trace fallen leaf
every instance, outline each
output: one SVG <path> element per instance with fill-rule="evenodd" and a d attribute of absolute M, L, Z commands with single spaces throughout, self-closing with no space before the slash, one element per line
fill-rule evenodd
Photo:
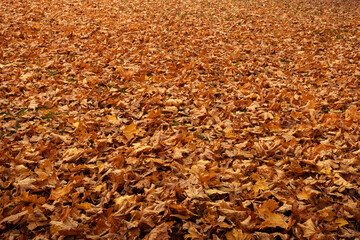
<path fill-rule="evenodd" d="M 168 232 L 170 228 L 170 226 L 166 223 L 162 223 L 154 228 L 144 239 L 149 240 L 157 240 L 162 239 L 167 240 L 165 239 L 170 239 Z"/>
<path fill-rule="evenodd" d="M 4 223 L 8 223 L 15 224 L 24 216 L 28 214 L 28 211 L 26 210 L 21 212 L 20 212 L 16 214 L 8 216 L 9 217 L 6 217 L 0 221 L 0 225 Z"/>
<path fill-rule="evenodd" d="M 342 227 L 348 225 L 349 224 L 348 221 L 347 221 L 343 218 L 337 218 L 335 221 L 335 223 L 339 226 L 337 227 Z"/>
<path fill-rule="evenodd" d="M 276 227 L 287 228 L 287 223 L 283 220 L 281 216 L 273 212 L 276 208 L 277 208 L 278 204 L 276 201 L 272 200 L 266 200 L 262 205 L 257 211 L 259 217 L 265 220 L 260 226 L 262 228 L 271 227 L 275 228 Z"/>
<path fill-rule="evenodd" d="M 127 126 L 123 129 L 123 133 L 126 138 L 130 141 L 131 139 L 135 137 L 135 136 L 139 131 L 134 123 L 131 123 L 131 124 Z"/>
<path fill-rule="evenodd" d="M 260 190 L 269 190 L 269 188 L 268 184 L 267 184 L 265 179 L 261 179 L 259 175 L 257 173 L 253 173 L 255 174 L 252 174 L 252 177 L 255 181 L 256 179 L 256 182 L 253 188 L 254 191 L 256 195 L 258 194 Z"/>
<path fill-rule="evenodd" d="M 121 196 L 114 199 L 115 205 L 115 209 L 121 211 L 122 211 L 128 206 L 132 206 L 136 203 L 135 196 L 133 195 L 130 195 L 126 196 Z"/>
<path fill-rule="evenodd" d="M 59 199 L 64 197 L 70 193 L 73 188 L 72 186 L 68 185 L 67 185 L 63 187 L 59 187 L 57 188 L 52 190 L 50 196 L 49 195 L 49 200 L 59 200 Z"/>
<path fill-rule="evenodd" d="M 231 231 L 226 233 L 225 235 L 227 240 L 250 240 L 254 239 L 252 235 L 248 233 L 244 233 L 241 229 L 234 229 Z"/>
<path fill-rule="evenodd" d="M 87 210 L 92 208 L 91 204 L 88 202 L 82 202 L 84 203 L 77 204 L 77 207 L 84 210 Z"/>
<path fill-rule="evenodd" d="M 117 117 L 113 115 L 106 115 L 106 118 L 110 121 L 114 122 L 117 121 Z"/>
<path fill-rule="evenodd" d="M 310 237 L 316 233 L 317 231 L 313 222 L 311 219 L 308 219 L 307 221 L 302 224 L 298 224 L 302 230 L 303 232 L 303 237 Z"/>

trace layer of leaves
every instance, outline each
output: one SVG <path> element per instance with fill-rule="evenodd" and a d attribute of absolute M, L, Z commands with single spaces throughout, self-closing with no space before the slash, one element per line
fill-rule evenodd
<path fill-rule="evenodd" d="M 360 118 L 360 11 L 358 1 L 204 0 L 65 0 L 51 1 L 29 0 L 17 1 L 1 0 L 0 5 L 0 190 L 0 237 L 6 239 L 64 239 L 279 239 L 353 239 L 360 234 L 360 192 L 359 188 Z"/>

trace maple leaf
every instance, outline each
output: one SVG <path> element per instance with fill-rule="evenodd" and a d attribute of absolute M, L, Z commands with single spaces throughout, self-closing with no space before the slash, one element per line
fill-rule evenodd
<path fill-rule="evenodd" d="M 30 195 L 29 192 L 24 192 L 22 193 L 21 194 L 21 195 L 15 198 L 16 200 L 24 202 L 28 202 L 32 203 L 43 204 L 45 201 L 45 197 L 39 197 L 36 195 Z"/>
<path fill-rule="evenodd" d="M 225 235 L 227 240 L 251 240 L 255 238 L 250 234 L 246 233 L 245 233 L 240 229 L 234 229 L 231 231 L 226 233 Z"/>
<path fill-rule="evenodd" d="M 261 178 L 257 173 L 253 173 L 252 176 L 253 179 L 257 181 L 256 182 L 253 188 L 254 191 L 256 195 L 257 195 L 260 190 L 268 190 L 269 188 L 268 184 L 267 184 L 265 179 L 261 179 Z"/>
<path fill-rule="evenodd" d="M 76 160 L 84 153 L 84 149 L 78 148 L 72 148 L 68 149 L 64 152 L 62 161 L 67 162 L 75 161 Z"/>
<path fill-rule="evenodd" d="M 151 231 L 144 239 L 149 240 L 155 240 L 162 239 L 167 240 L 165 239 L 170 239 L 170 237 L 168 233 L 168 231 L 170 227 L 167 223 L 163 223 L 157 226 L 153 229 Z"/>
<path fill-rule="evenodd" d="M 140 131 L 136 128 L 138 127 L 133 123 L 131 123 L 131 124 L 127 126 L 123 129 L 123 133 L 126 138 L 130 141 L 131 139 L 135 137 L 135 135 Z"/>
<path fill-rule="evenodd" d="M 50 196 L 49 195 L 49 200 L 59 200 L 59 199 L 64 197 L 70 193 L 73 188 L 73 187 L 69 185 L 65 185 L 67 186 L 57 188 L 52 190 Z"/>
<path fill-rule="evenodd" d="M 312 192 L 309 190 L 305 188 L 303 188 L 301 192 L 297 194 L 298 199 L 303 200 L 309 200 L 311 196 Z"/>
<path fill-rule="evenodd" d="M 0 24 L 0 239 L 27 239 L 33 235 L 40 239 L 54 238 L 105 239 L 310 239 L 314 238 L 353 239 L 359 237 L 358 221 L 360 106 L 359 82 L 360 68 L 358 49 L 360 12 L 357 1 L 325 1 L 295 0 L 280 4 L 262 0 L 246 1 L 145 1 L 131 0 L 101 1 L 48 1 L 32 0 L 28 1 L 1 1 Z"/>
<path fill-rule="evenodd" d="M 204 236 L 193 226 L 191 226 L 188 230 L 189 233 L 184 236 L 185 238 L 189 238 L 193 240 L 203 240 L 204 238 Z"/>
<path fill-rule="evenodd" d="M 337 218 L 335 221 L 335 222 L 338 226 L 339 227 L 345 226 L 349 224 L 348 221 L 347 221 L 343 218 Z"/>
<path fill-rule="evenodd" d="M 307 221 L 302 224 L 298 224 L 302 230 L 303 232 L 303 237 L 310 237 L 316 233 L 317 231 L 315 226 L 312 220 L 310 219 L 307 220 Z"/>
<path fill-rule="evenodd" d="M 136 202 L 134 194 L 129 196 L 121 196 L 114 199 L 115 205 L 117 210 L 122 211 L 128 206 L 134 205 Z"/>
<path fill-rule="evenodd" d="M 277 208 L 278 204 L 276 201 L 272 200 L 268 200 L 263 203 L 263 204 L 257 211 L 258 216 L 263 219 L 265 220 L 260 226 L 261 228 L 272 227 L 276 227 L 287 228 L 287 223 L 283 220 L 281 216 L 273 212 L 276 208 Z"/>

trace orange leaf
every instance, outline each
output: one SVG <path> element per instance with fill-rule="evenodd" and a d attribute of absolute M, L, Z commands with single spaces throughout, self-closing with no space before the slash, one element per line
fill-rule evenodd
<path fill-rule="evenodd" d="M 234 229 L 231 231 L 226 233 L 225 236 L 227 240 L 250 240 L 254 239 L 252 235 L 247 233 L 243 233 L 241 229 Z"/>
<path fill-rule="evenodd" d="M 124 136 L 129 140 L 131 140 L 139 131 L 134 123 L 131 123 L 131 124 L 124 128 L 123 131 Z"/>
<path fill-rule="evenodd" d="M 257 181 L 254 186 L 253 189 L 255 193 L 256 196 L 260 190 L 268 190 L 269 188 L 268 184 L 267 184 L 265 179 L 261 179 L 261 178 L 257 173 L 253 173 L 252 176 L 253 179 Z"/>
<path fill-rule="evenodd" d="M 348 221 L 343 218 L 339 218 L 335 220 L 335 223 L 339 226 L 337 227 L 341 227 L 349 224 Z"/>
<path fill-rule="evenodd" d="M 70 192 L 72 189 L 72 187 L 68 185 L 66 185 L 66 186 L 52 190 L 50 195 L 49 200 L 57 200 L 65 196 L 70 193 Z"/>
<path fill-rule="evenodd" d="M 77 207 L 84 210 L 87 210 L 92 208 L 91 204 L 88 202 L 82 202 L 84 203 L 77 204 Z"/>
<path fill-rule="evenodd" d="M 52 225 L 50 228 L 50 233 L 53 234 L 54 234 L 61 230 L 61 226 L 57 225 Z"/>
<path fill-rule="evenodd" d="M 265 220 L 260 226 L 262 228 L 271 227 L 275 228 L 276 227 L 287 228 L 287 226 L 288 224 L 283 220 L 281 216 L 275 213 L 272 212 L 277 208 L 278 204 L 276 201 L 272 200 L 268 200 L 259 208 L 257 212 L 259 217 Z"/>
<path fill-rule="evenodd" d="M 108 120 L 113 122 L 116 121 L 117 121 L 117 120 L 116 116 L 112 115 L 106 115 L 106 116 Z"/>

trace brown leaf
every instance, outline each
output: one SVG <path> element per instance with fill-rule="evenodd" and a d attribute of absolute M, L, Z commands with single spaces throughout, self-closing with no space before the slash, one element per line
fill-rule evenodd
<path fill-rule="evenodd" d="M 167 223 L 163 223 L 157 226 L 153 229 L 150 232 L 144 239 L 149 240 L 157 240 L 162 239 L 167 240 L 165 239 L 170 239 L 170 237 L 168 233 L 170 227 L 169 226 Z"/>
<path fill-rule="evenodd" d="M 64 187 L 60 187 L 53 190 L 52 190 L 50 195 L 49 200 L 59 200 L 59 199 L 64 197 L 68 195 L 71 191 L 73 188 L 73 187 L 69 185 L 65 185 Z"/>
<path fill-rule="evenodd" d="M 234 229 L 231 231 L 226 233 L 225 235 L 227 240 L 250 240 L 254 239 L 252 235 L 247 233 L 245 233 L 240 229 Z"/>
<path fill-rule="evenodd" d="M 136 125 L 133 123 L 131 123 L 131 124 L 127 126 L 123 129 L 123 133 L 124 135 L 129 141 L 136 136 L 137 133 L 138 135 L 139 130 L 138 130 Z"/>
<path fill-rule="evenodd" d="M 20 212 L 16 214 L 8 216 L 9 217 L 6 217 L 0 221 L 0 223 L 1 225 L 5 223 L 8 223 L 15 224 L 20 221 L 20 219 L 24 216 L 28 214 L 28 211 L 26 210 L 21 212 Z"/>
<path fill-rule="evenodd" d="M 259 217 L 265 220 L 261 225 L 261 228 L 272 227 L 276 227 L 287 228 L 287 223 L 283 220 L 281 216 L 273 212 L 276 208 L 277 208 L 278 204 L 276 201 L 272 200 L 268 200 L 263 203 L 263 205 L 257 211 Z"/>
<path fill-rule="evenodd" d="M 317 233 L 316 227 L 315 226 L 312 220 L 310 219 L 307 220 L 307 221 L 302 224 L 298 224 L 302 230 L 303 232 L 303 237 L 310 237 L 316 233 Z"/>

